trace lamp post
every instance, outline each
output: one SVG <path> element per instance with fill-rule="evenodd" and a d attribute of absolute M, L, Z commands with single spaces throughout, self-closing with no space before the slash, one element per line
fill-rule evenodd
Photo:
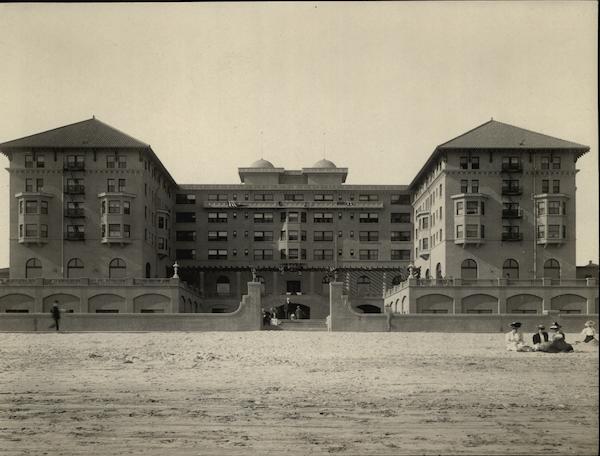
<path fill-rule="evenodd" d="M 176 261 L 173 265 L 174 274 L 173 274 L 172 278 L 174 278 L 179 279 L 178 270 L 179 266 L 177 262 Z"/>

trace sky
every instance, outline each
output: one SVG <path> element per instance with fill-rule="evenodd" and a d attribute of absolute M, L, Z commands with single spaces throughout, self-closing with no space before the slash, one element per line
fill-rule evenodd
<path fill-rule="evenodd" d="M 349 170 L 348 184 L 408 184 L 437 145 L 492 119 L 591 146 L 591 151 L 578 161 L 577 263 L 598 262 L 598 221 L 597 2 L 513 2 L 235 3 L 195 4 L 0 4 L 0 143 L 95 116 L 101 120 L 149 144 L 178 183 L 239 183 L 237 168 L 262 157 L 285 169 L 305 168 L 324 157 Z M 0 267 L 8 266 L 8 173 L 0 170 Z M 0 166 L 8 167 L 8 159 L 0 154 Z"/>

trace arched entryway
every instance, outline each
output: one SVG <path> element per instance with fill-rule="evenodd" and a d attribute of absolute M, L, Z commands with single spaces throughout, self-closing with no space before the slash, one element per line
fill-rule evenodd
<path fill-rule="evenodd" d="M 544 264 L 544 278 L 556 279 L 560 279 L 560 263 L 555 259 L 548 259 Z"/>
<path fill-rule="evenodd" d="M 477 263 L 472 259 L 467 259 L 462 262 L 461 267 L 461 279 L 473 280 L 477 279 L 478 274 L 477 267 Z"/>
<path fill-rule="evenodd" d="M 517 280 L 519 277 L 519 265 L 517 261 L 513 259 L 506 259 L 503 264 L 503 274 L 502 274 L 504 278 Z"/>
<path fill-rule="evenodd" d="M 290 302 L 277 307 L 275 309 L 276 318 L 281 319 L 291 319 L 293 314 L 295 319 L 310 319 L 310 307 L 299 303 L 295 303 L 290 301 Z"/>
<path fill-rule="evenodd" d="M 375 313 L 382 313 L 380 308 L 377 306 L 370 304 L 363 304 L 358 306 L 355 308 L 363 312 L 364 313 L 374 314 Z"/>
<path fill-rule="evenodd" d="M 145 277 L 147 278 L 151 278 L 151 267 L 150 263 L 146 263 L 145 268 Z"/>
<path fill-rule="evenodd" d="M 26 265 L 25 278 L 38 278 L 42 277 L 42 266 L 41 261 L 37 258 L 32 258 L 26 261 Z"/>

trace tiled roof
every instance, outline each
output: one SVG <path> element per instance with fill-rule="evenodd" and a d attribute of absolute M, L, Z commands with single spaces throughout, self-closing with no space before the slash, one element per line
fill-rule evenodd
<path fill-rule="evenodd" d="M 445 143 L 438 146 L 438 148 L 445 149 L 453 148 L 478 149 L 482 148 L 513 149 L 580 149 L 589 150 L 588 146 L 556 138 L 493 120 L 491 120 Z"/>
<path fill-rule="evenodd" d="M 10 141 L 0 144 L 0 149 L 17 148 L 32 148 L 36 147 L 55 148 L 149 148 L 150 146 L 94 118 L 86 120 L 61 127 Z"/>

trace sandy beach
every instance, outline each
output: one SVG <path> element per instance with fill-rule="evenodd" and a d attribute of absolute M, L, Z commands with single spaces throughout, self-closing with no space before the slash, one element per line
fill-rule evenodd
<path fill-rule="evenodd" d="M 514 455 L 589 455 L 598 453 L 598 347 L 577 345 L 573 354 L 515 353 L 505 351 L 502 334 L 267 332 L 244 333 L 170 333 L 0 334 L 0 455 L 227 455 L 268 454 L 415 455 L 419 454 Z M 567 341 L 573 342 L 577 336 L 568 334 Z"/>

